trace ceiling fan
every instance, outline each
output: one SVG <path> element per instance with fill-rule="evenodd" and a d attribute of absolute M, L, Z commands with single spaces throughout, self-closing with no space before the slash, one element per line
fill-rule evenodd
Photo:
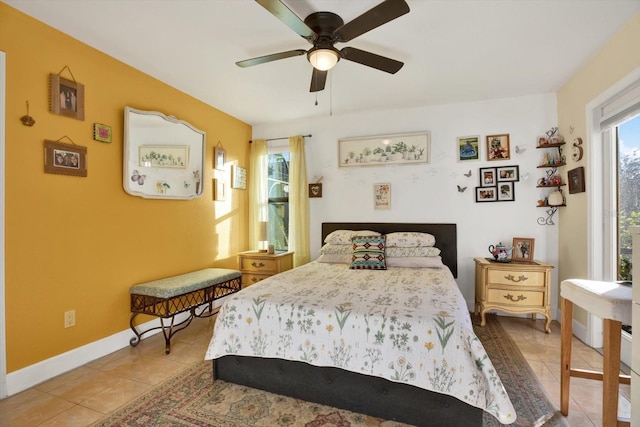
<path fill-rule="evenodd" d="M 254 0 L 290 28 L 314 46 L 310 50 L 299 49 L 276 53 L 236 62 L 239 67 L 247 67 L 296 56 L 307 54 L 307 58 L 313 67 L 310 92 L 316 92 L 324 89 L 328 71 L 341 59 L 348 60 L 389 73 L 394 74 L 402 68 L 403 62 L 351 47 L 345 47 L 339 50 L 335 48 L 334 44 L 348 42 L 361 35 L 411 11 L 405 0 L 386 0 L 346 24 L 339 15 L 331 12 L 315 12 L 306 17 L 303 21 L 280 0 Z"/>

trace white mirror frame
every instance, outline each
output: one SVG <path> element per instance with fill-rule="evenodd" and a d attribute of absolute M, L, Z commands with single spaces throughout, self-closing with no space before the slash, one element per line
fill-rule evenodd
<path fill-rule="evenodd" d="M 197 198 L 203 194 L 205 149 L 206 145 L 206 133 L 183 121 L 159 112 L 139 110 L 129 107 L 124 108 L 124 140 L 123 187 L 128 194 L 139 197 L 157 199 L 180 199 L 185 200 Z"/>

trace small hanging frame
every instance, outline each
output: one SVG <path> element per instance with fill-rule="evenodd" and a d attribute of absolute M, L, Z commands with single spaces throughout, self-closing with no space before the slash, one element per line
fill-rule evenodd
<path fill-rule="evenodd" d="M 84 120 L 84 85 L 76 81 L 69 67 L 65 66 L 58 74 L 49 74 L 50 84 L 50 111 L 55 114 L 73 118 L 80 120 Z M 71 81 L 59 75 L 67 68 L 72 79 Z"/>

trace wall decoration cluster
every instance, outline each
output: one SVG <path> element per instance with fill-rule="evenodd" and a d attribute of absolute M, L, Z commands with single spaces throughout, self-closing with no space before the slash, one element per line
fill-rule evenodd
<path fill-rule="evenodd" d="M 419 133 L 396 134 L 338 139 L 339 154 L 338 163 L 339 167 L 369 166 L 392 165 L 424 164 L 429 162 L 430 138 L 430 132 L 417 132 Z"/>
<path fill-rule="evenodd" d="M 495 167 L 479 168 L 479 185 L 476 189 L 476 202 L 514 201 L 515 201 L 515 190 L 514 183 L 519 181 L 519 168 L 516 164 L 511 166 Z"/>

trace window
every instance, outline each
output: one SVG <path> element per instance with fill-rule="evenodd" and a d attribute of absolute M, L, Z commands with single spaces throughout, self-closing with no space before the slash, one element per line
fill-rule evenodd
<path fill-rule="evenodd" d="M 631 235 L 628 227 L 640 225 L 640 110 L 636 116 L 617 125 L 615 131 L 617 174 L 617 245 L 616 257 L 617 273 L 617 280 L 631 281 Z"/>
<path fill-rule="evenodd" d="M 276 251 L 288 251 L 289 221 L 289 174 L 290 152 L 281 152 L 275 153 L 270 151 L 268 158 L 268 208 L 269 228 L 268 232 L 269 240 L 269 244 L 274 245 Z"/>

